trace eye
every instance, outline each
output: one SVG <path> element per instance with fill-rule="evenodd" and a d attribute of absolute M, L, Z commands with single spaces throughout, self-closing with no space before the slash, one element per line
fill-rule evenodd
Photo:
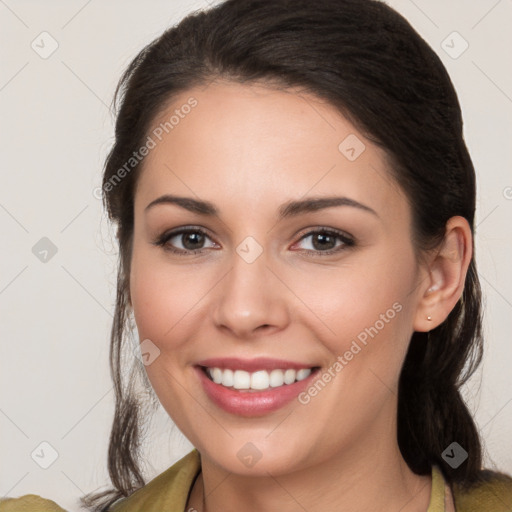
<path fill-rule="evenodd" d="M 200 253 L 207 249 L 204 246 L 206 239 L 211 239 L 203 229 L 194 227 L 188 227 L 169 232 L 165 232 L 154 241 L 154 245 L 162 247 L 166 250 L 181 255 L 187 255 Z M 355 241 L 351 236 L 339 231 L 325 228 L 319 228 L 310 231 L 303 235 L 297 244 L 311 238 L 309 244 L 310 248 L 304 249 L 298 252 L 303 252 L 317 256 L 324 256 L 340 252 L 355 245 Z M 213 241 L 209 248 L 215 248 L 219 246 Z"/>
<path fill-rule="evenodd" d="M 181 229 L 164 233 L 153 243 L 158 246 L 162 247 L 166 250 L 179 254 L 194 254 L 203 252 L 204 248 L 205 239 L 210 238 L 205 231 L 199 228 L 189 227 L 191 228 Z M 176 244 L 180 245 L 183 247 L 176 247 Z M 213 247 L 215 247 L 216 243 L 213 243 Z"/>
<path fill-rule="evenodd" d="M 354 246 L 355 242 L 353 238 L 345 233 L 325 228 L 320 228 L 307 232 L 299 241 L 299 243 L 308 239 L 312 239 L 308 242 L 309 247 L 300 252 L 303 252 L 311 253 L 315 255 L 328 255 L 340 252 Z"/>

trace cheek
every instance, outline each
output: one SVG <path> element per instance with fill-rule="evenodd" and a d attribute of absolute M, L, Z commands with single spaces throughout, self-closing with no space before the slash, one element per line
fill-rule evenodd
<path fill-rule="evenodd" d="M 369 425 L 385 409 L 392 420 L 393 408 L 391 404 L 397 395 L 400 371 L 411 334 L 412 316 L 409 293 L 414 273 L 413 266 L 400 265 L 389 262 L 388 272 L 383 272 L 383 268 L 350 269 L 345 272 L 337 272 L 339 280 L 332 274 L 319 277 L 314 288 L 305 286 L 297 294 L 308 292 L 308 305 L 318 316 L 310 326 L 317 334 L 324 333 L 320 340 L 328 352 L 330 361 L 320 374 L 317 382 L 312 384 L 299 398 L 299 403 L 303 405 L 304 425 L 312 417 L 319 429 L 323 424 L 332 425 L 332 416 L 344 418 L 350 410 L 350 421 L 326 427 L 332 435 L 346 442 L 357 437 L 357 432 Z"/>
<path fill-rule="evenodd" d="M 190 411 L 190 394 L 183 392 L 183 384 L 189 376 L 183 372 L 192 358 L 192 348 L 190 341 L 194 330 L 199 325 L 196 311 L 198 302 L 208 289 L 201 290 L 192 273 L 183 268 L 173 269 L 155 252 L 134 246 L 130 276 L 130 292 L 135 320 L 140 341 L 150 340 L 158 349 L 158 355 L 145 369 L 152 386 L 161 403 L 173 420 L 187 431 L 192 427 L 184 423 L 186 416 L 182 411 Z"/>
<path fill-rule="evenodd" d="M 177 348 L 183 340 L 183 336 L 176 336 L 177 332 L 181 332 L 184 326 L 194 322 L 194 315 L 198 306 L 194 307 L 207 292 L 208 288 L 207 284 L 195 277 L 193 269 L 182 267 L 173 267 L 165 262 L 165 256 L 156 255 L 149 251 L 134 249 L 130 278 L 130 290 L 135 319 L 141 340 L 147 338 L 151 340 L 157 345 L 165 343 L 167 348 Z"/>
<path fill-rule="evenodd" d="M 297 296 L 306 298 L 304 302 L 308 309 L 315 313 L 316 318 L 325 326 L 326 332 L 330 332 L 334 339 L 354 337 L 377 323 L 378 330 L 382 330 L 384 321 L 386 325 L 401 323 L 407 315 L 400 314 L 411 300 L 410 293 L 414 285 L 414 267 L 409 260 L 394 261 L 390 259 L 377 265 L 358 264 L 315 274 L 313 286 L 311 277 L 300 279 L 295 279 L 294 290 Z"/>
<path fill-rule="evenodd" d="M 340 356 L 343 373 L 358 387 L 377 382 L 371 370 L 392 387 L 398 382 L 399 372 L 412 333 L 413 311 L 411 300 L 416 275 L 413 253 L 398 257 L 390 250 L 388 256 L 383 255 L 379 261 L 367 261 L 318 273 L 315 277 L 315 286 L 311 286 L 311 279 L 296 280 L 294 290 L 299 297 L 307 297 L 306 306 L 316 314 L 311 317 L 310 329 L 315 331 L 327 349 L 333 362 Z"/>

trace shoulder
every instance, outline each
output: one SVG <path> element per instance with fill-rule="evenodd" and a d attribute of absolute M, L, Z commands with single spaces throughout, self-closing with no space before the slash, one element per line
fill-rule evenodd
<path fill-rule="evenodd" d="M 194 449 L 179 461 L 128 497 L 120 500 L 110 507 L 110 512 L 133 512 L 137 511 L 152 512 L 160 512 L 164 510 L 168 512 L 184 512 L 189 492 L 200 470 L 200 457 L 198 451 Z M 53 501 L 32 494 L 16 498 L 10 498 L 0 499 L 0 512 L 67 512 Z"/>
<path fill-rule="evenodd" d="M 52 501 L 33 494 L 29 494 L 16 498 L 8 498 L 0 500 L 0 512 L 65 512 L 65 510 Z"/>
<path fill-rule="evenodd" d="M 160 512 L 164 510 L 167 512 L 184 512 L 190 490 L 200 470 L 200 457 L 198 451 L 194 449 L 168 469 L 156 477 L 143 487 L 136 491 L 128 497 L 122 499 L 111 506 L 110 512 L 133 512 L 143 510 L 146 512 Z"/>
<path fill-rule="evenodd" d="M 509 475 L 489 470 L 482 470 L 480 477 L 480 481 L 468 488 L 455 484 L 453 488 L 454 499 L 457 512 L 479 512 L 483 511 L 502 512 L 512 512 L 512 477 Z"/>

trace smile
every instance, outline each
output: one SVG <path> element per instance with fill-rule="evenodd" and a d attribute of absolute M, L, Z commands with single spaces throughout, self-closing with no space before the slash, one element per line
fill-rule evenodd
<path fill-rule="evenodd" d="M 268 358 L 247 359 L 229 358 L 217 358 L 201 361 L 193 365 L 206 397 L 211 404 L 231 414 L 247 417 L 262 416 L 278 410 L 291 403 L 303 390 L 309 386 L 320 370 L 320 366 L 310 366 L 304 363 L 287 361 Z"/>

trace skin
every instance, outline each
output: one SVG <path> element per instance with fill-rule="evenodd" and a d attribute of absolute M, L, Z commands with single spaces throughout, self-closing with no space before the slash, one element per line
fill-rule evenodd
<path fill-rule="evenodd" d="M 147 155 L 135 192 L 135 221 L 129 292 L 140 339 L 150 339 L 161 353 L 146 369 L 158 398 L 175 423 L 201 454 L 202 468 L 186 506 L 201 510 L 216 511 L 321 511 L 330 510 L 426 512 L 430 500 L 431 477 L 413 474 L 400 454 L 396 438 L 397 389 L 400 371 L 412 332 L 433 329 L 445 319 L 461 295 L 472 248 L 471 232 L 466 220 L 456 216 L 448 221 L 444 243 L 419 261 L 411 240 L 412 222 L 409 201 L 390 175 L 385 155 L 331 106 L 311 95 L 271 88 L 262 84 L 238 84 L 217 80 L 206 87 L 190 89 L 177 97 L 155 120 L 156 127 L 192 96 L 199 102 Z M 324 371 L 349 349 L 354 339 L 398 302 L 402 308 L 322 390 L 305 405 L 295 400 L 277 411 L 251 419 L 224 412 L 207 398 L 192 365 L 208 357 L 270 357 L 305 362 Z M 333 207 L 278 220 L 279 207 L 288 201 L 323 196 L 346 196 L 373 209 L 375 214 L 350 206 Z M 217 216 L 205 216 L 168 203 L 145 210 L 148 204 L 165 193 L 209 201 L 220 210 Z M 202 247 L 202 253 L 177 255 L 153 243 L 163 232 L 186 226 L 200 226 L 208 233 L 202 246 L 193 238 L 178 235 L 167 241 L 167 248 Z M 340 252 L 325 256 L 311 230 L 319 227 L 349 233 L 357 243 L 345 247 L 339 239 L 332 239 L 326 249 L 344 247 Z M 354 133 L 367 147 L 355 161 L 349 161 L 338 149 L 339 143 Z M 250 235 L 261 246 L 262 254 L 249 264 L 235 250 Z M 250 441 L 262 456 L 252 468 L 241 463 L 236 453 Z"/>

